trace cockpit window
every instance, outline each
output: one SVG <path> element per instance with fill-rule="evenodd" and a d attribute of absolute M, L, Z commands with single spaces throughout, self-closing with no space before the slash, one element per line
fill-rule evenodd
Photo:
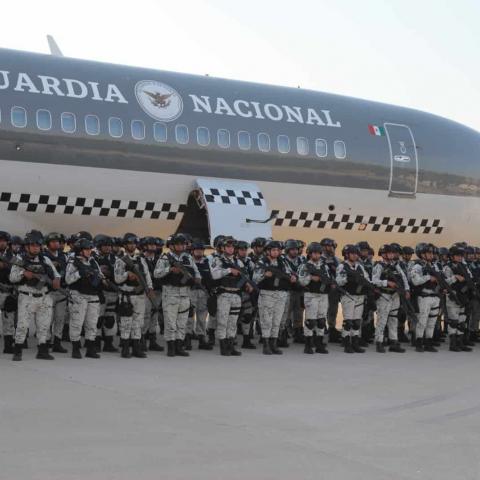
<path fill-rule="evenodd" d="M 210 134 L 208 128 L 204 127 L 198 127 L 197 130 L 197 141 L 200 146 L 208 146 L 210 143 Z"/>
<path fill-rule="evenodd" d="M 260 151 L 265 152 L 269 152 L 270 150 L 270 137 L 268 134 L 264 133 L 259 133 L 258 136 L 258 147 Z"/>
<path fill-rule="evenodd" d="M 119 138 L 123 136 L 123 123 L 121 119 L 116 117 L 111 117 L 108 122 L 109 132 L 111 136 L 115 138 Z"/>
<path fill-rule="evenodd" d="M 52 127 L 52 119 L 51 114 L 48 110 L 40 109 L 41 110 L 37 110 L 36 117 L 37 127 L 41 130 L 50 130 Z"/>
<path fill-rule="evenodd" d="M 300 155 L 304 155 L 302 156 L 308 155 L 309 151 L 309 146 L 308 139 L 304 137 L 297 137 L 297 153 Z"/>
<path fill-rule="evenodd" d="M 334 143 L 334 152 L 335 158 L 340 159 L 345 159 L 346 157 L 346 146 L 344 142 L 340 140 L 336 140 Z"/>
<path fill-rule="evenodd" d="M 27 124 L 27 115 L 26 110 L 22 107 L 16 107 L 16 106 L 11 108 L 11 122 L 13 126 L 20 128 L 25 128 Z"/>
<path fill-rule="evenodd" d="M 76 130 L 76 118 L 74 114 L 72 113 L 67 112 L 63 112 L 61 115 L 61 126 L 62 130 L 66 133 L 74 133 Z"/>
<path fill-rule="evenodd" d="M 98 135 L 100 132 L 100 125 L 99 118 L 95 115 L 87 115 L 85 118 L 85 127 L 87 134 L 92 135 Z"/>
<path fill-rule="evenodd" d="M 175 126 L 175 133 L 176 141 L 180 144 L 187 144 L 189 141 L 189 135 L 188 128 L 186 125 L 180 124 Z"/>
<path fill-rule="evenodd" d="M 290 152 L 290 140 L 288 136 L 284 135 L 279 135 L 277 138 L 277 146 L 280 153 L 286 154 Z"/>
<path fill-rule="evenodd" d="M 240 131 L 239 133 L 238 131 L 238 144 L 240 149 L 245 150 L 249 150 L 251 147 L 251 142 L 250 135 L 248 132 L 244 131 Z"/>
<path fill-rule="evenodd" d="M 133 138 L 137 140 L 143 140 L 145 137 L 145 125 L 143 121 L 139 120 L 133 120 L 131 123 L 131 133 Z"/>

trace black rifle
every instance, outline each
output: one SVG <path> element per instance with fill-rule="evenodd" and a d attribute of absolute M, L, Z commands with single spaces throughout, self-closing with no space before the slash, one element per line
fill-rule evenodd
<path fill-rule="evenodd" d="M 305 265 L 307 272 L 312 276 L 316 276 L 320 278 L 320 283 L 327 285 L 336 290 L 341 294 L 351 298 L 351 297 L 345 289 L 339 286 L 335 279 L 318 269 L 311 263 L 307 262 Z"/>
<path fill-rule="evenodd" d="M 269 272 L 272 273 L 273 277 L 276 278 L 280 280 L 281 279 L 285 280 L 289 282 L 291 281 L 291 277 L 292 275 L 297 276 L 293 273 L 289 274 L 285 272 L 279 268 L 271 265 L 261 265 L 260 264 L 259 269 L 265 272 Z"/>
<path fill-rule="evenodd" d="M 450 284 L 449 285 L 443 272 L 438 271 L 434 267 L 430 265 L 426 265 L 425 270 L 427 274 L 435 278 L 439 287 L 442 291 L 446 291 L 449 298 L 460 306 L 465 306 L 466 304 L 464 299 L 460 299 L 457 293 Z"/>
<path fill-rule="evenodd" d="M 386 270 L 386 276 L 387 280 L 395 283 L 397 285 L 393 289 L 398 293 L 400 300 L 400 307 L 405 313 L 405 314 L 411 321 L 416 326 L 418 322 L 418 318 L 414 307 L 412 303 L 408 297 L 407 299 L 407 292 L 403 277 L 399 272 L 397 272 Z"/>
<path fill-rule="evenodd" d="M 249 285 L 250 285 L 253 290 L 257 292 L 259 289 L 256 283 L 252 281 L 242 268 L 232 263 L 227 262 L 223 260 L 227 268 L 229 268 L 235 270 L 239 272 L 240 281 L 237 286 L 238 288 L 242 289 L 244 285 L 248 284 Z"/>
<path fill-rule="evenodd" d="M 376 311 L 376 299 L 379 293 L 378 289 L 363 275 L 363 272 L 360 268 L 355 270 L 347 265 L 346 271 L 347 273 L 347 278 L 349 278 L 355 283 L 360 286 L 365 293 L 366 299 L 366 303 L 365 307 L 371 311 Z"/>
<path fill-rule="evenodd" d="M 176 259 L 171 255 L 167 254 L 167 256 L 170 266 L 179 269 L 182 274 L 181 284 L 187 286 L 193 286 L 196 282 L 195 276 L 189 271 L 186 265 Z"/>

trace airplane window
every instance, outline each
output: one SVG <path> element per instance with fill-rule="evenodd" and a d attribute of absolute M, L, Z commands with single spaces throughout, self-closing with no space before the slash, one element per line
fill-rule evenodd
<path fill-rule="evenodd" d="M 47 110 L 40 109 L 42 110 L 37 110 L 36 117 L 37 127 L 41 130 L 50 130 L 52 127 L 52 120 L 51 113 Z"/>
<path fill-rule="evenodd" d="M 229 148 L 230 146 L 230 133 L 229 131 L 224 129 L 220 129 L 217 133 L 217 137 L 218 145 L 222 148 Z"/>
<path fill-rule="evenodd" d="M 239 133 L 238 131 L 238 144 L 240 149 L 245 150 L 249 150 L 251 147 L 251 142 L 250 135 L 248 132 L 244 131 L 240 131 Z"/>
<path fill-rule="evenodd" d="M 123 123 L 121 119 L 119 118 L 114 117 L 110 117 L 108 122 L 109 132 L 111 136 L 115 138 L 119 138 L 123 136 Z"/>
<path fill-rule="evenodd" d="M 25 109 L 21 107 L 12 107 L 11 112 L 11 122 L 13 126 L 20 128 L 25 128 L 27 124 L 27 114 Z"/>
<path fill-rule="evenodd" d="M 66 133 L 74 133 L 76 130 L 76 118 L 74 114 L 73 113 L 63 112 L 61 115 L 61 126 L 62 130 Z"/>
<path fill-rule="evenodd" d="M 316 155 L 319 157 L 326 157 L 327 155 L 327 143 L 325 140 L 321 139 L 316 139 L 315 145 L 316 149 Z"/>
<path fill-rule="evenodd" d="M 258 136 L 258 147 L 260 151 L 265 152 L 269 152 L 270 150 L 270 137 L 268 134 L 264 133 L 259 133 Z"/>
<path fill-rule="evenodd" d="M 1 108 L 0 110 L 0 123 L 1 121 Z"/>
<path fill-rule="evenodd" d="M 166 142 L 167 140 L 167 128 L 165 124 L 159 122 L 155 122 L 154 125 L 154 137 L 155 141 L 160 142 Z"/>
<path fill-rule="evenodd" d="M 133 138 L 137 140 L 143 140 L 145 137 L 145 125 L 143 121 L 139 120 L 133 120 L 131 123 L 131 133 Z"/>
<path fill-rule="evenodd" d="M 176 125 L 175 130 L 176 141 L 181 144 L 187 144 L 189 141 L 189 135 L 188 128 L 186 125 L 178 124 L 180 125 Z"/>
<path fill-rule="evenodd" d="M 99 118 L 95 115 L 86 115 L 85 120 L 85 126 L 87 134 L 92 135 L 98 135 L 100 131 Z"/>
<path fill-rule="evenodd" d="M 334 154 L 337 159 L 345 159 L 346 157 L 346 146 L 344 142 L 337 139 L 334 143 Z"/>
<path fill-rule="evenodd" d="M 297 150 L 298 154 L 303 155 L 308 155 L 309 151 L 309 146 L 308 139 L 304 137 L 297 137 Z"/>
<path fill-rule="evenodd" d="M 286 154 L 290 152 L 290 140 L 288 136 L 284 135 L 279 135 L 277 138 L 277 146 L 280 153 Z"/>
<path fill-rule="evenodd" d="M 204 127 L 198 127 L 197 130 L 197 141 L 199 145 L 204 146 L 208 146 L 210 143 L 210 134 L 208 128 Z"/>

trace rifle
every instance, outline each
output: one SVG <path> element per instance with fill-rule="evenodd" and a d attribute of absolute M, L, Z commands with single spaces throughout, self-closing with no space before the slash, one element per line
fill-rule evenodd
<path fill-rule="evenodd" d="M 58 292 L 64 295 L 68 298 L 70 298 L 70 292 L 67 290 L 62 288 L 54 289 L 52 280 L 44 268 L 42 264 L 34 265 L 30 265 L 26 263 L 22 260 L 16 257 L 12 257 L 11 260 L 4 256 L 0 256 L 0 261 L 8 264 L 12 266 L 17 266 L 21 268 L 34 274 L 35 279 L 37 279 L 37 283 L 31 286 L 36 289 L 39 290 L 46 286 L 50 289 L 53 289 Z"/>
<path fill-rule="evenodd" d="M 143 273 L 138 267 L 138 265 L 127 255 L 118 258 L 125 264 L 127 271 L 134 273 L 137 277 L 143 292 L 144 292 L 154 308 L 154 312 L 160 311 L 160 305 L 157 304 L 153 291 L 150 288 Z"/>
<path fill-rule="evenodd" d="M 310 262 L 305 263 L 305 267 L 308 273 L 313 276 L 317 276 L 320 278 L 320 282 L 326 285 L 330 286 L 336 290 L 342 295 L 344 295 L 353 300 L 352 298 L 345 289 L 339 286 L 335 279 L 318 269 L 313 265 Z"/>
<path fill-rule="evenodd" d="M 280 280 L 281 279 L 285 280 L 289 282 L 291 281 L 291 275 L 296 275 L 294 274 L 289 274 L 285 272 L 279 268 L 271 265 L 260 265 L 260 270 L 272 273 L 273 277 Z"/>
<path fill-rule="evenodd" d="M 171 255 L 167 254 L 167 256 L 170 266 L 179 269 L 183 276 L 181 280 L 181 284 L 187 286 L 193 285 L 196 281 L 195 277 L 187 268 L 183 263 L 177 260 Z"/>
<path fill-rule="evenodd" d="M 466 302 L 462 300 L 458 297 L 457 293 L 447 281 L 445 275 L 441 272 L 437 270 L 432 266 L 426 265 L 425 268 L 426 273 L 436 279 L 438 285 L 442 291 L 446 291 L 450 299 L 456 303 L 460 306 L 465 306 Z"/>
<path fill-rule="evenodd" d="M 387 280 L 394 282 L 397 286 L 393 289 L 398 293 L 400 300 L 400 308 L 404 311 L 406 315 L 413 323 L 415 326 L 418 322 L 418 318 L 414 307 L 410 300 L 406 295 L 407 291 L 405 287 L 404 280 L 401 274 L 397 272 L 387 271 L 386 274 Z"/>
<path fill-rule="evenodd" d="M 225 263 L 227 267 L 235 270 L 239 272 L 239 276 L 241 280 L 238 284 L 237 287 L 241 289 L 246 284 L 250 285 L 255 292 L 258 292 L 259 289 L 257 284 L 251 280 L 247 274 L 238 266 L 232 263 L 227 262 L 224 260 Z"/>
<path fill-rule="evenodd" d="M 361 289 L 366 291 L 366 308 L 371 311 L 376 311 L 376 299 L 379 292 L 375 286 L 360 272 L 360 269 L 355 270 L 347 265 L 347 277 L 349 277 L 358 285 L 363 288 Z"/>

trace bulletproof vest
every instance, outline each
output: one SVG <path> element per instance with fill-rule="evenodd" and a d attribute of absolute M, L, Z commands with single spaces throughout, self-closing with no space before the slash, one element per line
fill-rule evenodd
<path fill-rule="evenodd" d="M 114 267 L 116 259 L 115 255 L 112 253 L 105 255 L 100 255 L 96 256 L 96 260 L 98 264 L 102 267 L 102 266 L 107 267 L 109 273 L 105 275 L 109 280 L 113 280 L 114 276 Z"/>
<path fill-rule="evenodd" d="M 69 285 L 69 289 L 77 291 L 82 294 L 89 295 L 98 295 L 100 288 L 100 284 L 93 285 L 92 278 L 82 275 L 77 281 Z M 93 258 L 88 259 L 88 264 L 84 264 L 79 257 L 75 256 L 73 260 L 74 265 L 78 268 L 81 275 L 82 273 L 82 266 L 89 270 L 95 270 L 99 276 L 100 273 Z M 98 276 L 96 281 L 98 282 Z"/>
<path fill-rule="evenodd" d="M 392 278 L 392 276 L 399 276 L 398 272 L 395 267 L 395 264 L 393 264 L 387 263 L 383 261 L 379 261 L 378 264 L 382 265 L 382 272 L 380 278 L 381 280 L 385 280 L 390 281 Z M 390 293 L 394 292 L 394 289 L 387 287 L 381 287 L 381 290 Z"/>
<path fill-rule="evenodd" d="M 252 277 L 255 266 L 255 265 L 250 256 L 245 256 L 247 257 L 238 257 L 242 262 L 244 264 L 247 275 L 251 278 Z"/>
<path fill-rule="evenodd" d="M 66 269 L 67 259 L 64 253 L 63 252 L 59 252 L 57 256 L 53 255 L 48 249 L 44 251 L 44 256 L 50 259 L 50 260 L 61 277 L 63 278 L 65 274 Z"/>
<path fill-rule="evenodd" d="M 480 263 L 476 261 L 472 261 L 467 264 L 469 269 L 472 274 L 473 279 L 477 284 L 480 280 Z"/>
<path fill-rule="evenodd" d="M 210 265 L 207 258 L 203 257 L 200 261 L 195 261 L 198 270 L 202 278 L 202 283 L 206 288 L 210 289 L 212 286 L 212 278 L 211 274 Z"/>
<path fill-rule="evenodd" d="M 292 271 L 292 272 L 297 273 L 299 268 L 302 263 L 301 258 L 298 256 L 293 259 L 289 258 L 286 254 L 282 259 L 285 263 L 287 263 Z"/>
<path fill-rule="evenodd" d="M 338 260 L 335 256 L 331 256 L 323 255 L 322 257 L 329 270 L 330 274 L 334 277 L 335 277 L 337 268 L 339 264 Z"/>
<path fill-rule="evenodd" d="M 320 281 L 316 282 L 311 280 L 305 288 L 305 290 L 311 293 L 317 293 L 328 294 L 331 289 L 331 285 L 326 285 Z M 317 265 L 312 262 L 306 262 L 313 265 L 316 270 L 322 271 L 326 275 L 331 276 L 328 267 L 324 262 L 319 265 Z"/>
<path fill-rule="evenodd" d="M 467 295 L 468 293 L 468 287 L 466 282 L 459 282 L 458 280 L 450 286 L 459 294 L 463 295 Z M 465 272 L 461 271 L 458 263 L 449 261 L 448 265 L 451 269 L 454 275 L 460 275 L 464 276 Z"/>
<path fill-rule="evenodd" d="M 133 263 L 137 266 L 138 270 L 143 274 L 145 278 L 147 273 L 144 269 L 143 262 L 140 261 L 142 257 L 138 256 L 136 258 L 132 259 Z M 128 277 L 124 285 L 131 287 L 139 287 L 141 283 L 137 280 L 130 280 Z"/>
<path fill-rule="evenodd" d="M 351 295 L 363 295 L 366 293 L 365 288 L 360 285 L 357 283 L 352 279 L 348 277 L 347 278 L 347 283 L 343 288 Z M 346 272 L 348 273 L 350 271 L 354 271 L 347 262 L 344 262 L 343 264 Z M 360 275 L 363 275 L 363 273 L 360 267 L 356 269 Z"/>
<path fill-rule="evenodd" d="M 373 268 L 373 264 L 370 259 L 365 259 L 367 260 L 362 261 L 363 266 L 369 277 L 370 280 L 372 278 Z"/>
<path fill-rule="evenodd" d="M 27 269 L 32 268 L 37 268 L 41 267 L 40 273 L 46 274 L 52 280 L 54 277 L 52 269 L 45 262 L 44 254 L 40 253 L 35 260 L 30 257 L 25 253 L 21 257 L 23 263 Z M 29 280 L 22 276 L 22 280 L 18 283 L 21 285 L 25 285 L 35 287 L 40 283 L 40 280 L 34 278 Z"/>
<path fill-rule="evenodd" d="M 190 281 L 185 283 L 186 282 L 182 282 L 185 276 L 181 273 L 177 273 L 169 272 L 163 279 L 163 284 L 178 287 L 192 286 L 194 282 Z M 173 258 L 173 259 L 182 263 L 192 276 L 194 276 L 195 272 L 190 262 L 190 258 L 187 254 L 182 254 L 178 260 L 169 253 L 165 255 L 168 259 Z"/>
<path fill-rule="evenodd" d="M 9 277 L 11 266 L 7 264 L 7 268 L 0 269 L 0 283 L 3 284 L 10 284 Z M 11 260 L 13 256 L 12 252 L 10 250 L 6 250 L 3 254 L 3 255 L 7 260 Z"/>
<path fill-rule="evenodd" d="M 155 278 L 154 275 L 154 271 L 157 263 L 160 256 L 159 254 L 156 254 L 152 257 L 143 256 L 147 264 L 150 275 L 152 280 L 153 288 L 155 290 L 161 290 L 162 284 L 162 279 Z"/>
<path fill-rule="evenodd" d="M 291 283 L 284 279 L 280 279 L 273 277 L 264 277 L 262 281 L 258 285 L 260 289 L 264 290 L 268 290 L 275 291 L 281 290 L 283 291 L 291 289 Z M 267 266 L 272 265 L 286 273 L 287 273 L 286 266 L 282 258 L 277 258 L 277 265 L 272 264 L 268 257 L 264 257 L 259 263 L 259 266 L 263 265 Z"/>
<path fill-rule="evenodd" d="M 415 292 L 413 293 L 420 291 L 424 289 L 435 291 L 437 288 L 437 284 L 429 280 L 423 284 L 418 286 L 415 286 L 413 290 Z M 422 268 L 422 275 L 428 275 L 430 274 L 428 270 L 427 265 L 426 263 L 420 260 L 416 260 L 414 265 L 420 265 Z M 433 264 L 430 268 L 434 268 Z"/>

